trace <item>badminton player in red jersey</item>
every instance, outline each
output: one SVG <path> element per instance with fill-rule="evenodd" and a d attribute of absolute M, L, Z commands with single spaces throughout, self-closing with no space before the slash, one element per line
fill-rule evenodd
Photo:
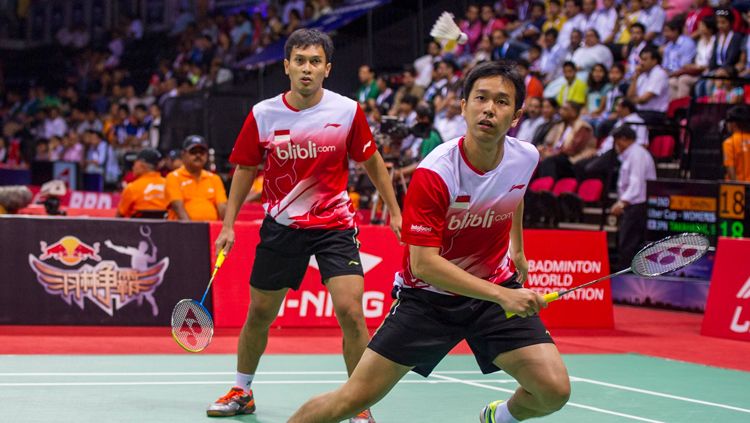
<path fill-rule="evenodd" d="M 298 289 L 306 271 L 311 255 L 315 255 L 324 284 L 330 292 L 335 312 L 343 333 L 343 351 L 347 369 L 351 374 L 365 349 L 369 338 L 362 307 L 364 281 L 353 209 L 347 190 L 349 159 L 361 162 L 389 208 L 391 229 L 400 237 L 401 216 L 387 169 L 379 153 L 363 112 L 356 102 L 323 88 L 322 83 L 331 70 L 332 40 L 318 30 L 300 29 L 291 34 L 285 46 L 285 71 L 291 82 L 291 90 L 256 104 L 244 123 L 230 158 L 237 167 L 232 183 L 222 230 L 216 241 L 216 249 L 231 250 L 235 236 L 232 228 L 240 207 L 252 184 L 259 164 L 264 162 L 264 181 L 261 199 L 266 215 L 260 230 L 260 242 L 257 247 L 250 282 L 251 304 L 239 340 L 236 385 L 224 396 L 208 407 L 208 416 L 229 416 L 254 412 L 255 405 L 250 386 L 268 339 L 268 331 L 289 289 Z M 375 422 L 364 407 L 352 422 Z"/>
<path fill-rule="evenodd" d="M 408 245 L 401 271 L 395 279 L 396 301 L 348 381 L 339 389 L 314 398 L 305 404 L 291 417 L 290 422 L 335 422 L 377 402 L 410 370 L 426 377 L 457 343 L 466 338 L 483 373 L 503 370 L 517 380 L 520 386 L 508 401 L 492 401 L 480 412 L 480 421 L 489 423 L 514 422 L 555 412 L 567 402 L 570 391 L 569 377 L 557 349 L 537 314 L 546 304 L 542 296 L 521 286 L 529 274 L 522 239 L 523 195 L 540 157 L 534 146 L 505 135 L 518 122 L 525 93 L 523 79 L 509 66 L 495 61 L 479 65 L 470 72 L 464 84 L 462 112 L 467 124 L 466 136 L 441 144 L 425 158 L 413 175 L 405 201 L 402 241 Z M 515 312 L 519 317 L 505 318 L 505 311 Z M 511 260 L 515 264 L 516 273 L 510 270 Z"/>

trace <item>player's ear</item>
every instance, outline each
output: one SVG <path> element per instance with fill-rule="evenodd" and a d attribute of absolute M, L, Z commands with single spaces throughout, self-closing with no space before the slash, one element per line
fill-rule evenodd
<path fill-rule="evenodd" d="M 464 115 L 466 104 L 466 99 L 462 98 L 461 101 L 461 115 L 464 116 L 466 115 Z"/>
<path fill-rule="evenodd" d="M 286 75 L 289 75 L 289 67 L 290 63 L 288 59 L 284 59 L 284 71 Z"/>
<path fill-rule="evenodd" d="M 524 111 L 523 107 L 515 112 L 513 120 L 511 124 L 511 127 L 515 127 L 519 122 L 522 116 L 523 116 Z"/>
<path fill-rule="evenodd" d="M 325 66 L 325 75 L 326 79 L 328 77 L 332 67 L 332 64 L 329 62 L 327 62 Z"/>

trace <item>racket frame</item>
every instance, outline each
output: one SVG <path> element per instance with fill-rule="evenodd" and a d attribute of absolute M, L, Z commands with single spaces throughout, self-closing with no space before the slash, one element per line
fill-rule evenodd
<path fill-rule="evenodd" d="M 202 303 L 197 301 L 193 299 L 181 299 L 175 306 L 171 318 L 171 335 L 178 345 L 186 351 L 193 353 L 197 353 L 205 349 L 211 342 L 214 331 L 214 327 L 213 318 L 211 314 L 208 310 Z M 174 312 L 181 303 L 192 303 L 196 305 L 202 309 L 209 318 L 210 324 L 208 339 L 205 346 L 202 348 L 191 348 L 185 345 L 177 338 L 175 327 L 176 327 L 174 319 L 175 319 Z M 203 328 L 204 330 L 207 328 Z"/>

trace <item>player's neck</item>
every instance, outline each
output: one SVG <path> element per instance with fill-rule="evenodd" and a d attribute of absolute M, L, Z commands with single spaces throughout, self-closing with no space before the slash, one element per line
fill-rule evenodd
<path fill-rule="evenodd" d="M 494 142 L 480 142 L 472 137 L 468 136 L 464 139 L 463 146 L 464 152 L 467 159 L 473 167 L 484 172 L 490 171 L 496 168 L 502 160 L 504 155 L 504 148 L 505 136 Z"/>
<path fill-rule="evenodd" d="M 294 90 L 291 90 L 285 93 L 284 95 L 286 102 L 296 110 L 304 110 L 313 107 L 318 104 L 321 100 L 324 92 L 323 87 L 314 93 L 308 96 L 306 96 L 299 92 Z"/>

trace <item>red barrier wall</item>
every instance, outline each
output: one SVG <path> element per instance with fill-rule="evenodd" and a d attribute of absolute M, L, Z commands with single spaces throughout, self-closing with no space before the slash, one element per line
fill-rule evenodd
<path fill-rule="evenodd" d="M 527 287 L 543 292 L 564 289 L 609 274 L 606 238 L 604 232 L 527 230 L 524 235 L 526 253 L 532 267 Z M 214 282 L 213 295 L 216 327 L 240 327 L 244 322 L 249 302 L 249 280 L 255 248 L 259 240 L 259 223 L 239 222 L 235 225 L 236 243 Z M 403 250 L 387 226 L 360 226 L 361 255 L 366 272 L 364 306 L 368 326 L 377 328 L 391 303 L 390 294 L 394 273 L 400 269 Z M 541 315 L 545 322 L 551 328 L 569 327 L 582 328 L 613 328 L 611 293 L 608 280 L 583 290 L 551 304 Z M 337 327 L 331 303 L 314 263 L 311 263 L 300 290 L 289 292 L 274 326 L 287 327 Z M 220 223 L 211 223 L 209 234 L 213 243 L 221 228 Z"/>
<path fill-rule="evenodd" d="M 256 245 L 259 241 L 259 223 L 237 222 L 235 226 L 236 243 L 214 282 L 213 292 L 215 323 L 217 327 L 240 327 L 244 322 L 249 302 L 249 280 Z M 362 262 L 365 272 L 365 292 L 363 300 L 366 320 L 369 327 L 376 327 L 380 324 L 392 301 L 390 293 L 395 273 L 401 262 L 402 248 L 389 228 L 384 226 L 362 226 L 359 236 Z M 290 291 L 273 326 L 286 327 L 338 327 L 327 291 L 321 283 L 320 274 L 312 261 L 299 291 Z M 221 224 L 217 222 L 210 225 L 210 237 L 213 243 L 221 228 Z M 216 255 L 212 244 L 212 256 Z"/>
<path fill-rule="evenodd" d="M 549 230 L 524 230 L 524 249 L 530 265 L 529 281 L 526 282 L 525 287 L 544 293 L 568 289 L 604 276 L 610 274 L 606 236 L 605 232 Z M 599 283 L 562 297 L 540 313 L 542 318 L 548 328 L 614 328 L 610 283 L 608 279 Z"/>
<path fill-rule="evenodd" d="M 747 263 L 750 252 L 750 239 L 741 239 L 719 238 L 715 262 L 701 332 L 704 335 L 741 340 L 750 341 L 750 267 Z"/>

